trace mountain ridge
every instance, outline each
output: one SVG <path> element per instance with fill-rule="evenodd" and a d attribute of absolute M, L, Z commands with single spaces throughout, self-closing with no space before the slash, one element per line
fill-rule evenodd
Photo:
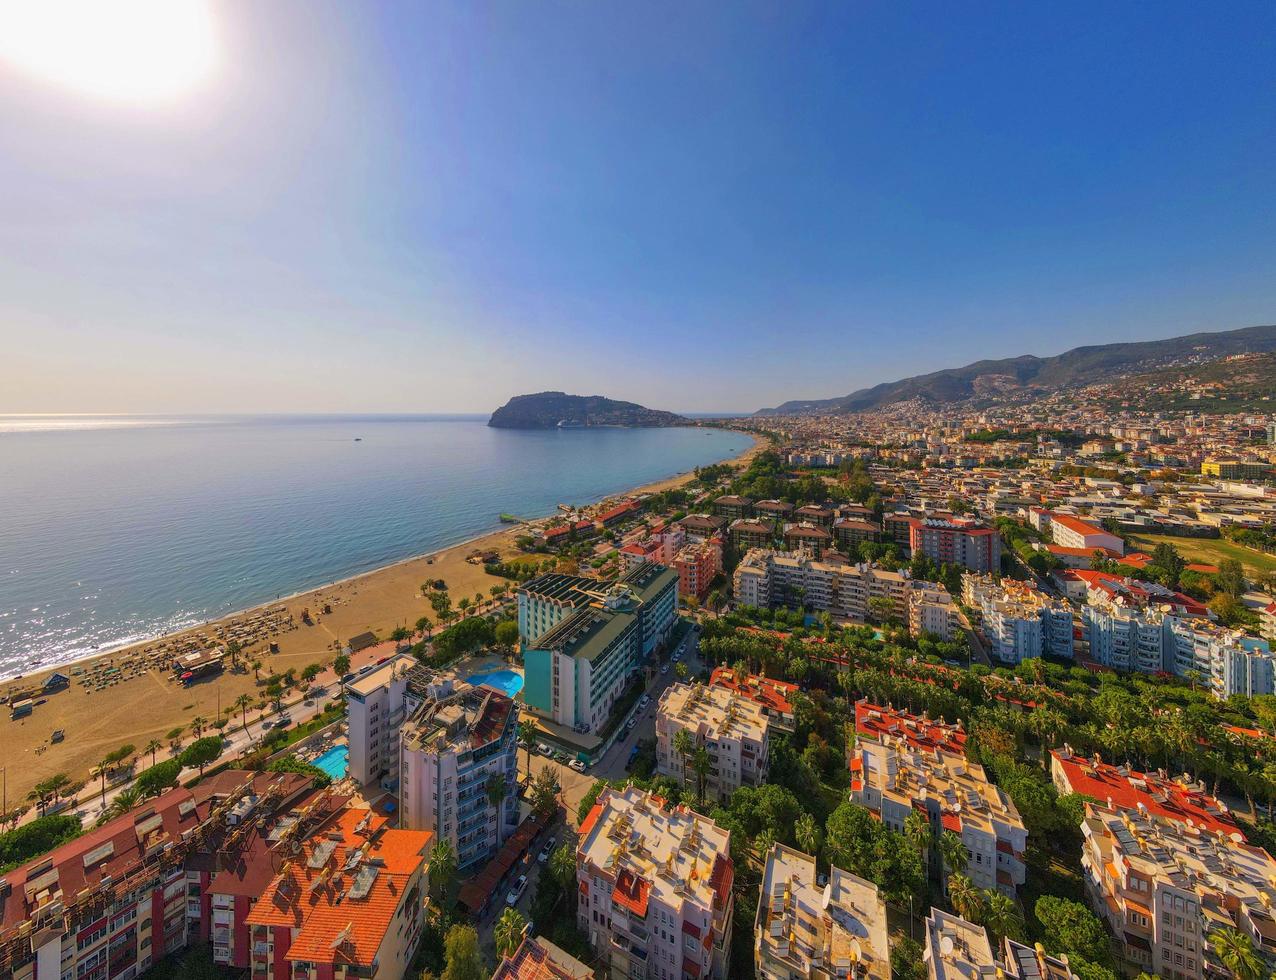
<path fill-rule="evenodd" d="M 1158 367 L 1173 359 L 1206 352 L 1216 358 L 1231 354 L 1276 351 L 1276 325 L 1259 325 L 1227 331 L 1202 332 L 1159 340 L 1081 346 L 1047 358 L 1029 354 L 1006 358 L 981 360 L 959 368 L 945 369 L 864 388 L 842 397 L 807 400 L 791 400 L 773 408 L 762 408 L 753 414 L 763 417 L 859 412 L 915 398 L 940 404 L 961 401 L 979 394 L 980 387 L 1061 389 L 1100 379 L 1095 372 L 1130 372 Z"/>
<path fill-rule="evenodd" d="M 611 399 L 600 395 L 569 395 L 561 391 L 546 391 L 538 393 L 514 396 L 492 414 L 487 423 L 490 427 L 520 429 L 543 429 L 599 426 L 662 427 L 693 424 L 689 419 L 673 413 L 651 409 L 635 403 Z"/>

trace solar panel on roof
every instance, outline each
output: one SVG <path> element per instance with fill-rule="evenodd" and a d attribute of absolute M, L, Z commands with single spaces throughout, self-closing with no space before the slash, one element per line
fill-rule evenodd
<path fill-rule="evenodd" d="M 362 899 L 368 895 L 380 871 L 379 867 L 372 865 L 365 865 L 356 872 L 354 881 L 346 896 L 351 899 Z"/>

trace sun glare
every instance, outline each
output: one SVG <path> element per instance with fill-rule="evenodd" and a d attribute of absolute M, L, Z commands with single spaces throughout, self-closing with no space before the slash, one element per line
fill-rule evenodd
<path fill-rule="evenodd" d="M 216 57 L 211 14 L 206 0 L 0 0 L 0 62 L 23 73 L 99 99 L 139 104 L 163 103 L 178 99 L 196 87 L 211 72 Z"/>

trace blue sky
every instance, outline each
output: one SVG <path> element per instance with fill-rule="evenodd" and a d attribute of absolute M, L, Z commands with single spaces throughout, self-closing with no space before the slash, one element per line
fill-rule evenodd
<path fill-rule="evenodd" d="M 547 388 L 614 395 L 673 410 L 751 410 L 793 397 L 828 397 L 894 378 L 993 357 L 1276 322 L 1276 12 L 1274 4 L 539 3 L 409 3 L 372 6 L 239 0 L 213 7 L 217 66 L 192 93 L 160 106 L 119 105 L 56 87 L 0 63 L 0 336 L 7 354 L 0 411 L 486 411 L 516 393 Z"/>

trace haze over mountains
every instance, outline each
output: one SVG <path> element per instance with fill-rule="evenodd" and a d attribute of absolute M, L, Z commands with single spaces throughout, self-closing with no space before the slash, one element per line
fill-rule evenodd
<path fill-rule="evenodd" d="M 947 369 L 861 389 L 843 397 L 791 401 L 755 412 L 759 416 L 826 414 L 863 411 L 915 398 L 941 405 L 1004 392 L 1037 389 L 1046 392 L 1112 379 L 1123 374 L 1156 369 L 1184 358 L 1215 359 L 1238 353 L 1276 351 L 1276 325 L 1262 325 L 1221 332 L 1205 332 L 1161 340 L 1080 347 L 1046 358 L 1029 355 L 993 360 L 983 360 L 959 368 Z"/>

